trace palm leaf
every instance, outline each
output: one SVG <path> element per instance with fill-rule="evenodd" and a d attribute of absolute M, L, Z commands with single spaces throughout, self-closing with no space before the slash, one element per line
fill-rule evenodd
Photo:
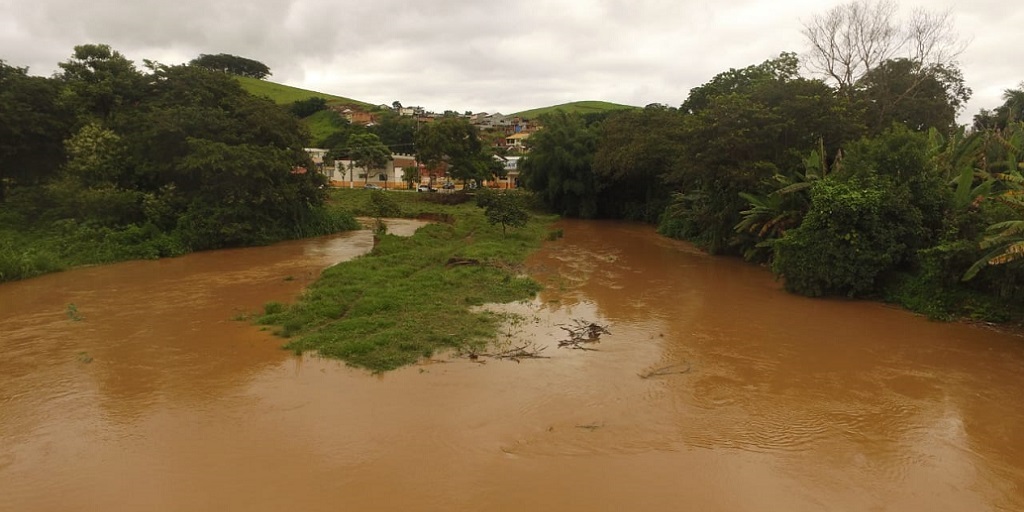
<path fill-rule="evenodd" d="M 988 260 L 988 265 L 995 265 L 1004 264 L 1024 257 L 1024 241 L 1017 241 L 1002 249 L 1000 253 Z"/>

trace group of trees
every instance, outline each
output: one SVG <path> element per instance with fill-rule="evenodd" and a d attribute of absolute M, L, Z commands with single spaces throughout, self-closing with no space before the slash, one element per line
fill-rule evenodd
<path fill-rule="evenodd" d="M 1005 105 L 976 117 L 975 127 L 965 131 L 955 120 L 971 93 L 953 59 L 962 48 L 953 34 L 948 16 L 916 11 L 908 20 L 895 19 L 895 5 L 886 1 L 857 0 L 808 21 L 805 32 L 811 51 L 802 64 L 795 54 L 784 53 L 763 63 L 721 73 L 692 91 L 678 109 L 656 104 L 594 120 L 561 113 L 544 119 L 544 130 L 531 137 L 531 151 L 523 162 L 524 183 L 554 210 L 572 216 L 626 218 L 658 223 L 661 233 L 691 240 L 712 253 L 736 254 L 770 265 L 791 290 L 806 295 L 884 296 L 933 315 L 966 314 L 995 318 L 1006 312 L 999 303 L 1024 304 L 1019 257 L 1024 255 L 1024 203 L 1021 198 L 1024 129 L 1019 117 L 1024 91 L 1008 90 Z M 801 75 L 801 64 L 818 72 L 817 78 Z"/>
<path fill-rule="evenodd" d="M 301 169 L 311 164 L 303 149 L 309 137 L 296 118 L 271 102 L 246 93 L 234 78 L 199 65 L 162 65 L 150 62 L 140 71 L 130 59 L 105 45 L 76 46 L 70 59 L 59 64 L 60 72 L 50 78 L 29 76 L 27 70 L 0 63 L 0 210 L 6 228 L 31 226 L 43 230 L 49 225 L 73 225 L 110 230 L 134 229 L 146 237 L 160 237 L 167 242 L 153 257 L 193 250 L 260 243 L 332 229 L 333 222 L 322 208 L 324 177 Z"/>
<path fill-rule="evenodd" d="M 259 79 L 264 79 L 271 74 L 269 67 L 263 63 L 255 60 L 233 55 L 220 53 L 215 55 L 203 54 L 189 62 L 190 65 L 204 68 L 210 70 L 252 78 Z"/>

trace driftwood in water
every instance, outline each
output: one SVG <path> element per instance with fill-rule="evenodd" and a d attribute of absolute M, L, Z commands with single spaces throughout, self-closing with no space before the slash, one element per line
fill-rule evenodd
<path fill-rule="evenodd" d="M 681 364 L 677 364 L 661 367 L 638 374 L 639 377 L 643 379 L 648 379 L 654 377 L 689 373 L 693 366 L 688 362 Z"/>
<path fill-rule="evenodd" d="M 582 350 L 597 350 L 597 349 L 586 347 L 586 344 L 598 343 L 602 334 L 611 334 L 607 327 L 599 324 L 580 319 L 573 319 L 573 324 L 568 326 L 564 325 L 558 326 L 563 330 L 567 332 L 568 338 L 558 341 L 558 347 L 561 348 L 565 347 Z"/>
<path fill-rule="evenodd" d="M 535 359 L 550 358 L 540 354 L 547 348 L 534 344 L 525 344 L 494 353 L 480 353 L 472 351 L 465 355 L 472 361 L 482 364 L 486 363 L 485 357 L 497 359 L 511 360 L 518 363 L 523 359 Z"/>

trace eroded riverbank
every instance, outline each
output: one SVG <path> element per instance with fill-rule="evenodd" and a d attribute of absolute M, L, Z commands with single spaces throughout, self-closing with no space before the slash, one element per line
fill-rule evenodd
<path fill-rule="evenodd" d="M 600 321 L 612 330 L 594 353 L 546 348 L 544 360 L 478 362 L 446 357 L 376 377 L 331 361 L 280 351 L 281 340 L 230 318 L 273 300 L 289 300 L 328 263 L 369 248 L 369 233 L 83 269 L 0 285 L 0 510 L 619 510 L 1024 510 L 1024 412 L 1018 406 L 1024 383 L 1024 343 L 1018 338 L 972 326 L 936 323 L 879 304 L 813 300 L 787 295 L 767 272 L 734 260 L 711 258 L 637 225 L 564 220 L 565 239 L 548 245 L 530 260 L 531 273 L 547 287 L 534 303 L 511 306 L 527 320 L 505 330 L 513 339 L 551 346 L 561 333 L 557 326 L 577 317 Z M 637 374 L 671 365 L 688 370 L 644 379 Z M 69 319 L 65 308 L 74 302 L 83 320 Z"/>

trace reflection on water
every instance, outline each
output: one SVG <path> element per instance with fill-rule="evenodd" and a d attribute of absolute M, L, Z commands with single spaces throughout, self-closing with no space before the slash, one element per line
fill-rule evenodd
<path fill-rule="evenodd" d="M 1019 407 L 1024 381 L 1024 339 L 972 326 L 934 323 L 879 304 L 805 299 L 785 294 L 766 271 L 734 260 L 706 257 L 685 244 L 658 237 L 648 226 L 563 220 L 565 239 L 550 244 L 529 261 L 530 272 L 547 287 L 534 302 L 506 306 L 524 319 L 505 328 L 505 341 L 543 345 L 549 358 L 511 362 L 443 358 L 380 376 L 280 350 L 281 341 L 234 317 L 258 310 L 266 301 L 291 299 L 327 265 L 368 251 L 373 242 L 367 232 L 246 249 L 81 269 L 0 286 L 0 510 L 669 510 L 1024 510 L 1024 411 Z M 563 325 L 575 317 L 608 324 L 612 333 L 592 353 L 554 348 Z M 82 320 L 69 319 L 68 304 L 74 304 Z"/>

